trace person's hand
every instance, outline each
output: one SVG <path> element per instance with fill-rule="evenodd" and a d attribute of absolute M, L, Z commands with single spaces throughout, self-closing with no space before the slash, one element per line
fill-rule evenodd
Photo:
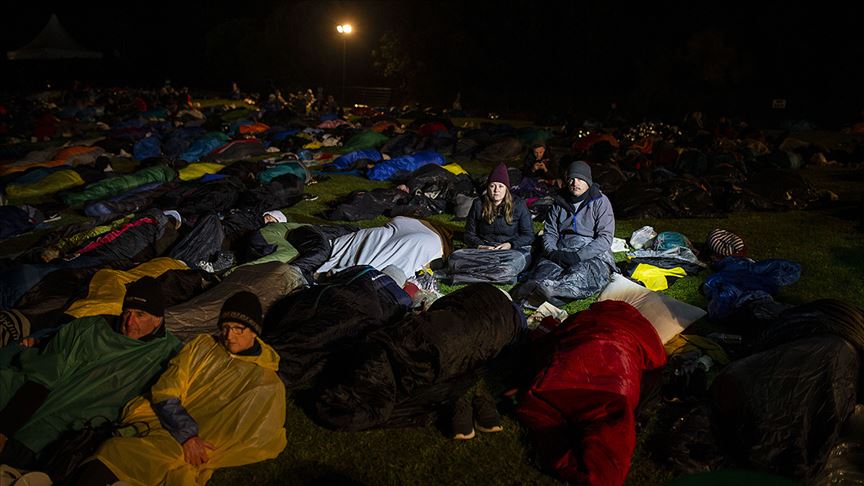
<path fill-rule="evenodd" d="M 495 247 L 494 246 L 486 245 L 478 245 L 478 247 L 476 248 L 483 250 L 488 250 L 495 249 Z"/>
<path fill-rule="evenodd" d="M 207 453 L 207 449 L 211 450 L 215 450 L 215 446 L 197 436 L 193 436 L 185 441 L 182 445 L 184 455 L 184 459 L 189 465 L 198 466 L 205 463 L 209 460 Z"/>
<path fill-rule="evenodd" d="M 538 161 L 534 163 L 533 167 L 533 171 L 537 171 L 541 170 L 546 171 L 548 170 L 544 161 Z"/>
<path fill-rule="evenodd" d="M 508 250 L 512 248 L 512 247 L 511 243 L 507 242 L 503 242 L 505 243 L 498 244 L 497 246 L 493 247 L 493 249 L 498 250 Z"/>
<path fill-rule="evenodd" d="M 577 252 L 563 252 L 563 260 L 567 266 L 573 266 L 579 263 L 581 260 Z"/>
<path fill-rule="evenodd" d="M 23 347 L 28 348 L 35 346 L 39 343 L 38 339 L 33 337 L 25 337 L 27 338 L 23 338 L 19 344 Z"/>
<path fill-rule="evenodd" d="M 547 256 L 549 260 L 559 265 L 560 266 L 564 266 L 564 262 L 563 257 L 564 252 L 560 250 L 555 250 L 550 252 Z"/>
<path fill-rule="evenodd" d="M 576 252 L 571 252 L 559 250 L 555 250 L 549 253 L 548 259 L 552 261 L 562 267 L 567 267 L 572 266 L 576 264 L 581 260 Z"/>

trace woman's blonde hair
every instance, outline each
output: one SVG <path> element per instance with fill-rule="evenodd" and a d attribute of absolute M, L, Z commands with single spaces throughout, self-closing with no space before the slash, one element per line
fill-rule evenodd
<path fill-rule="evenodd" d="M 486 194 L 483 200 L 482 211 L 482 218 L 486 223 L 491 225 L 494 221 L 498 214 L 498 209 L 492 200 L 490 192 L 487 190 Z M 509 188 L 506 188 L 506 190 L 504 198 L 500 205 L 503 211 L 504 218 L 507 225 L 511 225 L 513 221 L 513 199 Z"/>

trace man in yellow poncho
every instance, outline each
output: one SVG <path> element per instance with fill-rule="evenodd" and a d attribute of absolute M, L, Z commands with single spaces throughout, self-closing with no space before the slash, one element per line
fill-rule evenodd
<path fill-rule="evenodd" d="M 219 320 L 220 336 L 200 335 L 184 346 L 152 389 L 149 398 L 139 397 L 129 402 L 124 413 L 124 423 L 146 422 L 151 430 L 145 437 L 116 437 L 105 442 L 92 460 L 81 468 L 79 480 L 88 484 L 110 483 L 118 479 L 137 485 L 204 485 L 217 468 L 243 465 L 276 457 L 285 447 L 285 388 L 276 373 L 279 358 L 273 349 L 258 338 L 262 324 L 262 311 L 258 297 L 246 291 L 232 295 L 223 305 Z"/>

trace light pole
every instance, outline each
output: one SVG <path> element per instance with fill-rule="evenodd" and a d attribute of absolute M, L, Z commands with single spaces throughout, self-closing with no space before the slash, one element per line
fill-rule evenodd
<path fill-rule="evenodd" d="M 353 29 L 352 25 L 347 23 L 337 25 L 336 29 L 342 38 L 342 82 L 340 104 L 344 110 L 345 100 L 346 76 L 346 46 L 347 36 L 351 34 Z"/>

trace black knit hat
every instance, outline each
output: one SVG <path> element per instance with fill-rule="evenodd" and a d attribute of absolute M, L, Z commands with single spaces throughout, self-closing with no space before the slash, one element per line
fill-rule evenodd
<path fill-rule="evenodd" d="M 241 291 L 228 298 L 224 303 L 220 312 L 218 327 L 221 329 L 223 322 L 235 322 L 244 325 L 260 335 L 262 331 L 262 323 L 263 319 L 261 303 L 257 295 L 247 291 Z"/>
<path fill-rule="evenodd" d="M 145 276 L 131 283 L 127 287 L 122 309 L 136 309 L 141 310 L 158 317 L 164 317 L 165 303 L 164 297 L 160 283 L 155 279 L 151 277 Z"/>
<path fill-rule="evenodd" d="M 592 174 L 590 166 L 585 161 L 575 161 L 567 168 L 566 179 L 577 178 L 586 182 L 590 187 L 593 183 Z"/>

